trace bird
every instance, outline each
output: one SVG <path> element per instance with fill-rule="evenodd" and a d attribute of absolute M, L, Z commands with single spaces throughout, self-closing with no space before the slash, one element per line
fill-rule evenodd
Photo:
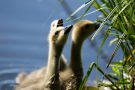
<path fill-rule="evenodd" d="M 82 80 L 83 76 L 83 70 L 82 63 L 81 52 L 83 43 L 92 33 L 98 29 L 100 25 L 99 23 L 95 23 L 89 20 L 80 20 L 80 21 L 74 24 L 72 32 L 71 49 L 70 62 L 67 69 L 65 69 L 62 73 L 61 71 L 60 76 L 63 82 L 62 88 L 64 88 L 61 90 L 78 90 Z"/>
<path fill-rule="evenodd" d="M 60 90 L 60 85 L 59 74 L 60 66 L 59 62 L 60 64 L 60 59 L 62 52 L 67 40 L 69 33 L 71 30 L 73 26 L 72 25 L 66 26 L 68 27 L 63 27 L 63 20 L 61 19 L 57 20 L 56 20 L 51 23 L 51 28 L 50 32 L 48 36 L 49 47 L 48 58 L 48 63 L 46 68 L 43 68 L 39 70 L 33 72 L 29 75 L 26 75 L 24 72 L 22 76 L 21 75 L 20 73 L 20 77 L 23 77 L 23 79 L 20 79 L 21 80 L 17 86 L 16 86 L 15 90 Z M 43 74 L 39 76 L 38 74 Z M 38 77 L 33 77 L 36 76 Z M 62 63 L 64 63 L 63 61 Z M 18 78 L 19 80 L 19 76 Z"/>
<path fill-rule="evenodd" d="M 26 79 L 28 81 L 32 81 L 29 79 L 34 79 L 30 77 L 32 77 L 39 78 L 43 76 L 45 73 L 46 75 L 46 67 L 47 66 L 43 67 L 37 70 L 35 70 L 29 74 L 25 72 L 20 72 L 15 79 L 17 85 L 18 84 L 19 85 L 22 81 Z M 58 27 L 63 26 L 63 19 L 56 19 L 58 20 L 53 20 L 53 21 L 50 26 L 50 29 L 51 31 Z M 64 55 L 62 54 L 60 58 L 60 71 L 64 70 L 67 66 L 66 61 L 67 61 Z"/>
<path fill-rule="evenodd" d="M 100 25 L 99 23 L 95 23 L 89 20 L 82 20 L 74 24 L 72 32 L 71 49 L 71 51 L 70 62 L 68 66 L 64 61 L 63 56 L 64 56 L 63 54 L 60 58 L 60 62 L 64 62 L 64 65 L 63 66 L 66 67 L 66 68 L 59 72 L 60 78 L 60 84 L 61 82 L 60 86 L 62 88 L 58 90 L 78 90 L 80 84 L 82 80 L 83 74 L 82 60 L 81 56 L 81 52 L 83 43 L 92 33 L 98 29 Z M 43 69 L 44 68 L 45 70 L 45 67 L 44 67 L 39 70 L 39 71 Z M 63 63 L 60 63 L 60 66 L 62 66 L 62 65 L 61 64 Z"/>

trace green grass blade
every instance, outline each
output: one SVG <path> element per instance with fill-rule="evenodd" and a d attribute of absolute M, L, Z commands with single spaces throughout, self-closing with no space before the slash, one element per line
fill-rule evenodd
<path fill-rule="evenodd" d="M 117 6 L 116 6 L 105 19 L 101 24 L 97 31 L 96 31 L 92 37 L 91 41 L 92 40 L 94 40 L 97 35 L 104 26 L 106 22 L 110 17 L 111 19 L 111 17 L 117 9 L 119 7 Z"/>
<path fill-rule="evenodd" d="M 95 0 L 93 4 L 96 9 L 98 9 L 102 8 L 102 5 L 100 4 Z M 99 10 L 105 15 L 103 16 L 107 16 L 108 14 L 106 10 L 101 10 L 103 9 Z"/>
<path fill-rule="evenodd" d="M 98 30 L 93 34 L 95 35 L 93 35 L 91 40 L 95 40 L 94 39 L 103 27 L 108 19 L 113 15 L 118 8 L 118 5 L 116 6 L 115 7 L 105 19 L 102 23 Z M 118 16 L 119 15 L 130 5 L 132 1 L 130 1 L 130 2 L 126 4 L 124 8 L 112 19 L 112 23 L 114 23 Z"/>
<path fill-rule="evenodd" d="M 120 90 L 116 84 L 109 78 L 99 66 L 94 62 L 93 61 L 90 65 L 89 70 L 88 70 L 86 75 L 83 80 L 79 88 L 79 90 L 83 90 L 84 86 L 85 86 L 86 82 L 88 80 L 88 76 L 89 77 L 92 70 L 94 66 L 96 67 L 98 71 L 106 77 L 117 89 L 118 90 Z"/>
<path fill-rule="evenodd" d="M 111 31 L 112 26 L 110 26 L 107 30 L 105 35 L 102 41 L 98 50 L 98 56 L 99 56 L 103 46 L 105 42 L 109 35 L 110 29 Z"/>
<path fill-rule="evenodd" d="M 122 36 L 122 38 L 120 38 L 112 54 L 108 64 L 106 68 L 108 68 L 114 57 L 115 56 L 118 49 L 122 41 L 125 36 L 125 33 L 123 33 Z"/>
<path fill-rule="evenodd" d="M 83 90 L 84 86 L 85 86 L 86 82 L 87 81 L 89 76 L 90 76 L 90 74 L 95 64 L 93 61 L 90 66 L 88 71 L 87 72 L 87 73 L 82 82 L 79 88 L 79 90 Z"/>
<path fill-rule="evenodd" d="M 92 5 L 94 0 L 92 0 L 91 3 L 85 11 L 81 16 L 80 19 L 82 19 L 89 10 Z"/>
<path fill-rule="evenodd" d="M 77 13 L 82 9 L 91 3 L 91 0 L 90 0 L 82 5 L 71 14 L 66 20 L 67 21 L 69 21 L 72 17 L 73 16 Z"/>

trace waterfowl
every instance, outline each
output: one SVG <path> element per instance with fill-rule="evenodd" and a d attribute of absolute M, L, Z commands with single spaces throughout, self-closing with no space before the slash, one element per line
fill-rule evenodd
<path fill-rule="evenodd" d="M 17 75 L 16 80 L 15 80 L 18 85 L 24 80 L 31 81 L 31 79 L 34 79 L 30 77 L 35 77 L 35 79 L 37 79 L 44 76 L 46 73 L 46 67 L 47 66 L 43 67 L 37 70 L 35 70 L 29 74 L 25 72 L 22 72 Z M 57 19 L 59 20 L 55 20 L 51 23 L 50 28 L 51 31 L 56 29 L 58 27 L 63 26 L 63 19 Z M 66 60 L 63 54 L 62 54 L 60 58 L 60 71 L 64 70 L 67 66 L 66 61 Z"/>
<path fill-rule="evenodd" d="M 70 63 L 68 67 L 68 69 L 67 69 L 63 72 L 61 73 L 60 77 L 62 78 L 63 82 L 63 90 L 78 90 L 79 87 L 83 77 L 83 71 L 82 62 L 81 53 L 83 42 L 95 31 L 97 30 L 95 29 L 98 29 L 100 25 L 97 23 L 91 22 L 93 21 L 86 20 L 82 20 L 80 21 L 75 24 L 74 24 L 72 32 L 72 36 L 71 51 Z"/>
<path fill-rule="evenodd" d="M 59 90 L 78 90 L 79 87 L 82 80 L 83 74 L 82 62 L 81 53 L 83 43 L 95 30 L 99 28 L 99 24 L 97 23 L 93 23 L 92 21 L 86 20 L 82 20 L 78 22 L 73 26 L 72 37 L 71 52 L 71 57 L 69 66 L 67 67 L 66 63 L 64 62 L 63 57 L 59 58 L 62 60 L 60 61 L 65 63 L 63 64 L 61 63 L 60 65 L 64 65 L 62 66 L 66 67 L 66 68 L 59 72 L 60 76 L 60 83 L 62 84 L 59 84 L 60 86 Z M 41 89 L 36 89 L 39 90 Z M 56 90 L 55 88 L 54 90 Z"/>
<path fill-rule="evenodd" d="M 72 25 L 71 25 L 67 27 L 63 27 L 63 22 L 61 18 L 60 20 L 59 20 L 52 22 L 51 27 L 51 28 L 48 38 L 49 44 L 49 48 L 48 61 L 47 68 L 43 68 L 39 70 L 33 72 L 29 75 L 25 77 L 24 78 L 19 85 L 16 86 L 16 90 L 60 90 L 60 86 L 59 73 L 59 66 L 61 54 L 63 50 L 63 49 L 68 37 L 68 35 L 72 28 Z M 42 71 L 41 76 L 40 74 L 39 77 L 36 73 L 37 72 L 39 74 L 40 71 Z M 37 76 L 37 77 L 31 77 L 33 75 L 35 76 L 35 73 Z M 30 76 L 31 79 L 29 79 Z M 59 26 L 54 26 L 57 25 Z M 64 63 L 63 61 L 62 63 Z"/>

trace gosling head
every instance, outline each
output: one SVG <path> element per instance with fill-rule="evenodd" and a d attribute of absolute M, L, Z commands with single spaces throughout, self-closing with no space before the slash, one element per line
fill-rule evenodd
<path fill-rule="evenodd" d="M 50 27 L 51 31 L 58 27 L 64 26 L 63 25 L 63 19 L 57 19 L 59 20 L 55 20 L 52 22 Z"/>
<path fill-rule="evenodd" d="M 75 42 L 82 42 L 86 39 L 95 31 L 97 30 L 95 29 L 98 29 L 100 25 L 99 23 L 95 23 L 91 21 L 87 20 L 82 20 L 78 22 L 74 25 L 72 33 L 72 40 Z"/>
<path fill-rule="evenodd" d="M 73 26 L 72 25 L 66 26 L 68 27 L 63 27 L 63 20 L 61 19 L 57 20 L 56 20 L 51 23 L 51 30 L 49 36 L 49 41 L 50 43 L 55 45 L 58 46 L 64 46 L 64 44 L 65 44 L 68 37 L 69 33 L 71 30 Z"/>

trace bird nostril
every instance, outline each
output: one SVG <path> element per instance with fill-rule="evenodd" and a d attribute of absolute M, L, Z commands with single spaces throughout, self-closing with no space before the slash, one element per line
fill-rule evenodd
<path fill-rule="evenodd" d="M 98 29 L 100 27 L 100 23 L 96 23 L 95 28 L 96 29 Z"/>

